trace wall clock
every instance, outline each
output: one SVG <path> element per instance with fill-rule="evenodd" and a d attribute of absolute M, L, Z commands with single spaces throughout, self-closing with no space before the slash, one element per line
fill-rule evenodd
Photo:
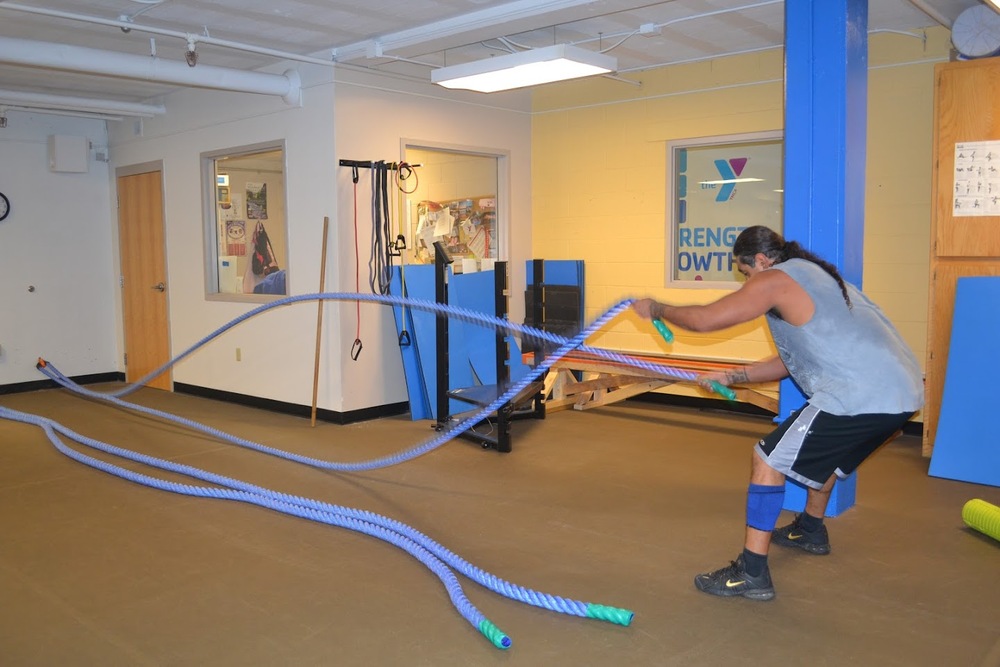
<path fill-rule="evenodd" d="M 955 20 L 952 27 L 952 42 L 958 52 L 966 58 L 977 58 L 995 55 L 1000 49 L 1000 14 L 989 7 L 982 5 L 977 5 L 964 10 Z"/>
<path fill-rule="evenodd" d="M 0 221 L 4 220 L 8 216 L 10 212 L 10 203 L 8 198 L 2 193 L 0 193 Z"/>

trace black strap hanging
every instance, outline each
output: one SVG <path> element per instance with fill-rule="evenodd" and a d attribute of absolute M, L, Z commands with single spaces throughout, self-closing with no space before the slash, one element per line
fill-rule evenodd
<path fill-rule="evenodd" d="M 373 294 L 389 294 L 393 251 L 393 243 L 390 239 L 391 229 L 388 194 L 388 175 L 389 167 L 385 161 L 372 162 L 373 177 L 372 184 L 372 216 L 373 226 L 372 243 L 369 264 L 369 283 Z"/>
<path fill-rule="evenodd" d="M 394 165 L 394 182 L 398 201 L 397 210 L 397 220 L 403 221 L 407 218 L 402 212 L 405 205 L 405 195 L 414 194 L 419 184 L 415 169 L 407 163 L 402 162 Z M 405 274 L 406 262 L 406 256 L 404 252 L 407 248 L 405 235 L 398 232 L 394 247 L 396 251 L 395 256 L 400 257 L 400 283 L 402 296 L 406 297 L 406 278 Z M 401 308 L 402 314 L 402 326 L 398 338 L 399 347 L 407 347 L 411 345 L 411 338 L 406 326 L 406 308 L 404 304 Z M 414 181 L 413 189 L 407 190 L 404 186 L 404 182 L 412 177 Z M 402 231 L 402 222 L 400 222 L 398 231 Z"/>

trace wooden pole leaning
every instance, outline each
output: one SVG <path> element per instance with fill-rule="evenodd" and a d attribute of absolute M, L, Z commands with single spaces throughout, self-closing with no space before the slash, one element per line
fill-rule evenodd
<path fill-rule="evenodd" d="M 319 298 L 317 318 L 312 397 L 311 412 L 311 426 L 315 427 L 316 422 L 318 387 L 320 363 L 323 308 L 323 300 Z M 325 276 L 327 260 L 327 244 L 329 221 L 329 217 L 325 215 L 323 225 L 323 235 L 322 242 L 319 293 L 323 293 L 325 289 Z"/>

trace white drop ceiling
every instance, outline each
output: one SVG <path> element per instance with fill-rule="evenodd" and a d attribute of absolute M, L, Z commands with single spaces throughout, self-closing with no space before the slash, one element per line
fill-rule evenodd
<path fill-rule="evenodd" d="M 119 0 L 0 0 L 0 107 L 11 104 L 2 97 L 4 92 L 80 97 L 149 104 L 177 87 L 151 81 L 65 71 L 4 60 L 3 38 L 81 46 L 108 52 L 183 62 L 189 38 L 195 41 L 199 64 L 252 71 L 280 61 L 288 54 L 430 81 L 431 69 L 522 49 L 567 42 L 616 56 L 620 74 L 633 74 L 664 65 L 782 46 L 784 3 L 780 0 L 522 0 L 499 2 L 484 0 L 373 0 L 350 2 L 319 0 Z M 981 0 L 869 0 L 869 31 L 902 31 L 920 39 L 923 28 L 950 24 L 965 9 L 982 4 Z M 261 49 L 275 50 L 273 56 L 255 52 Z M 231 42 L 233 47 L 221 46 L 215 42 Z"/>

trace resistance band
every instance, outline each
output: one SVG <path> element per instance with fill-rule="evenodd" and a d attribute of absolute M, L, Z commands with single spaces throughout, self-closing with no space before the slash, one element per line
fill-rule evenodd
<path fill-rule="evenodd" d="M 353 214 L 356 269 L 356 282 L 355 291 L 360 293 L 360 262 L 358 232 L 357 211 L 358 213 L 357 195 L 359 176 L 359 169 L 355 164 L 352 168 L 353 194 Z M 350 354 L 353 361 L 357 361 L 363 347 L 360 337 L 361 328 L 360 299 L 356 303 L 356 338 L 352 346 Z"/>

